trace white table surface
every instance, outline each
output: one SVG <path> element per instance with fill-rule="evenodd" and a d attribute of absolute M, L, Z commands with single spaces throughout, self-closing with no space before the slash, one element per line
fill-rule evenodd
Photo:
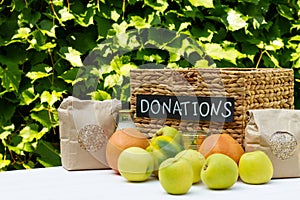
<path fill-rule="evenodd" d="M 53 167 L 51 168 L 46 168 L 26 170 L 18 170 L 14 171 L 0 172 L 0 190 L 1 192 L 0 199 L 15 200 L 13 199 L 24 200 L 55 200 L 91 200 L 95 199 L 100 200 L 115 200 L 119 199 L 140 200 L 150 199 L 153 200 L 184 199 L 207 200 L 243 200 L 250 199 L 248 200 L 258 199 L 271 200 L 278 199 L 282 200 L 294 198 L 299 198 L 300 192 L 300 178 L 278 179 L 271 180 L 268 184 L 260 185 L 249 185 L 238 181 L 231 189 L 225 190 L 208 190 L 203 183 L 193 185 L 187 194 L 183 195 L 170 195 L 165 192 L 157 179 L 152 179 L 148 181 L 140 183 L 132 183 L 128 182 L 122 177 L 116 174 L 111 170 L 97 170 L 75 171 L 68 171 L 61 167 Z"/>

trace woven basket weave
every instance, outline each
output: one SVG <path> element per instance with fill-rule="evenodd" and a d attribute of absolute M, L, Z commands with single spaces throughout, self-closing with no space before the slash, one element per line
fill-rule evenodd
<path fill-rule="evenodd" d="M 130 75 L 130 90 L 131 94 L 130 98 L 131 110 L 135 114 L 136 108 L 136 98 L 137 94 L 152 95 L 181 96 L 187 96 L 192 95 L 208 97 L 234 97 L 234 117 L 232 122 L 193 121 L 189 120 L 163 119 L 155 119 L 144 117 L 137 117 L 134 115 L 134 120 L 137 128 L 151 137 L 160 128 L 164 125 L 172 126 L 184 131 L 203 130 L 209 134 L 216 133 L 228 133 L 241 144 L 243 144 L 244 132 L 246 124 L 246 113 L 248 109 L 273 108 L 277 108 L 294 109 L 294 75 L 292 69 L 248 68 L 192 68 L 188 69 L 149 69 L 131 70 Z"/>

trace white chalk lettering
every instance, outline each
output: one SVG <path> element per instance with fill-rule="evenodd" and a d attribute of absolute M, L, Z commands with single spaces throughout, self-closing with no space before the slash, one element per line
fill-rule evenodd
<path fill-rule="evenodd" d="M 230 102 L 225 102 L 224 105 L 224 107 L 226 111 L 226 113 L 221 113 L 221 115 L 225 118 L 226 118 L 232 115 L 231 110 L 229 107 L 232 107 L 232 103 Z M 227 116 L 226 114 L 227 112 Z"/>
<path fill-rule="evenodd" d="M 191 101 L 187 101 L 185 102 L 180 103 L 180 105 L 183 105 L 184 109 L 183 107 L 184 115 L 187 116 L 188 114 L 187 104 L 191 103 L 189 102 Z"/>
<path fill-rule="evenodd" d="M 208 102 L 202 102 L 199 106 L 199 111 L 201 116 L 205 117 L 209 115 L 210 109 L 209 110 L 210 107 Z M 203 113 L 203 112 L 205 109 L 203 106 L 207 106 L 206 107 L 206 113 Z"/>
<path fill-rule="evenodd" d="M 148 100 L 144 99 L 141 99 L 141 113 L 147 113 L 149 109 L 149 104 Z"/>
<path fill-rule="evenodd" d="M 150 108 L 153 114 L 158 114 L 160 111 L 160 105 L 159 101 L 155 99 L 155 101 L 154 99 L 151 103 L 151 107 Z M 157 110 L 156 111 L 154 110 L 155 106 L 156 103 L 157 107 L 156 105 L 157 109 L 156 107 Z"/>
<path fill-rule="evenodd" d="M 174 115 L 177 111 L 181 117 L 182 116 L 182 112 L 180 108 L 179 102 L 177 100 L 174 105 L 173 112 Z"/>
<path fill-rule="evenodd" d="M 215 115 L 218 116 L 219 115 L 220 107 L 222 103 L 222 101 L 219 101 L 219 103 L 217 107 L 217 109 L 215 103 L 212 103 L 211 108 L 211 116 Z"/>
<path fill-rule="evenodd" d="M 168 104 L 165 102 L 164 101 L 162 105 L 163 113 L 164 115 L 166 110 L 168 112 L 166 113 L 171 113 L 171 107 L 172 107 L 171 103 L 171 99 L 170 98 Z"/>
<path fill-rule="evenodd" d="M 198 116 L 197 110 L 198 104 L 198 102 L 192 102 L 193 106 L 193 112 L 194 110 L 193 115 L 194 116 Z"/>

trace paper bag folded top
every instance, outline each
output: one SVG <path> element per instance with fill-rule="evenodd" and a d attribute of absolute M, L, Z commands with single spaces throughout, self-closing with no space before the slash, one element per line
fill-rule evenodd
<path fill-rule="evenodd" d="M 258 150 L 264 151 L 270 158 L 273 164 L 274 170 L 273 178 L 300 177 L 300 110 L 278 109 L 259 109 L 257 110 L 249 110 L 247 114 L 248 118 L 248 122 L 245 129 L 244 147 L 246 152 Z"/>
<path fill-rule="evenodd" d="M 121 102 L 115 99 L 102 101 L 86 100 L 81 100 L 74 97 L 70 96 L 64 100 L 58 109 L 60 140 L 62 165 L 65 169 L 70 170 L 99 169 L 104 169 L 108 168 L 105 155 L 106 145 L 109 138 L 114 132 L 116 128 L 116 119 L 118 112 L 121 108 Z"/>

